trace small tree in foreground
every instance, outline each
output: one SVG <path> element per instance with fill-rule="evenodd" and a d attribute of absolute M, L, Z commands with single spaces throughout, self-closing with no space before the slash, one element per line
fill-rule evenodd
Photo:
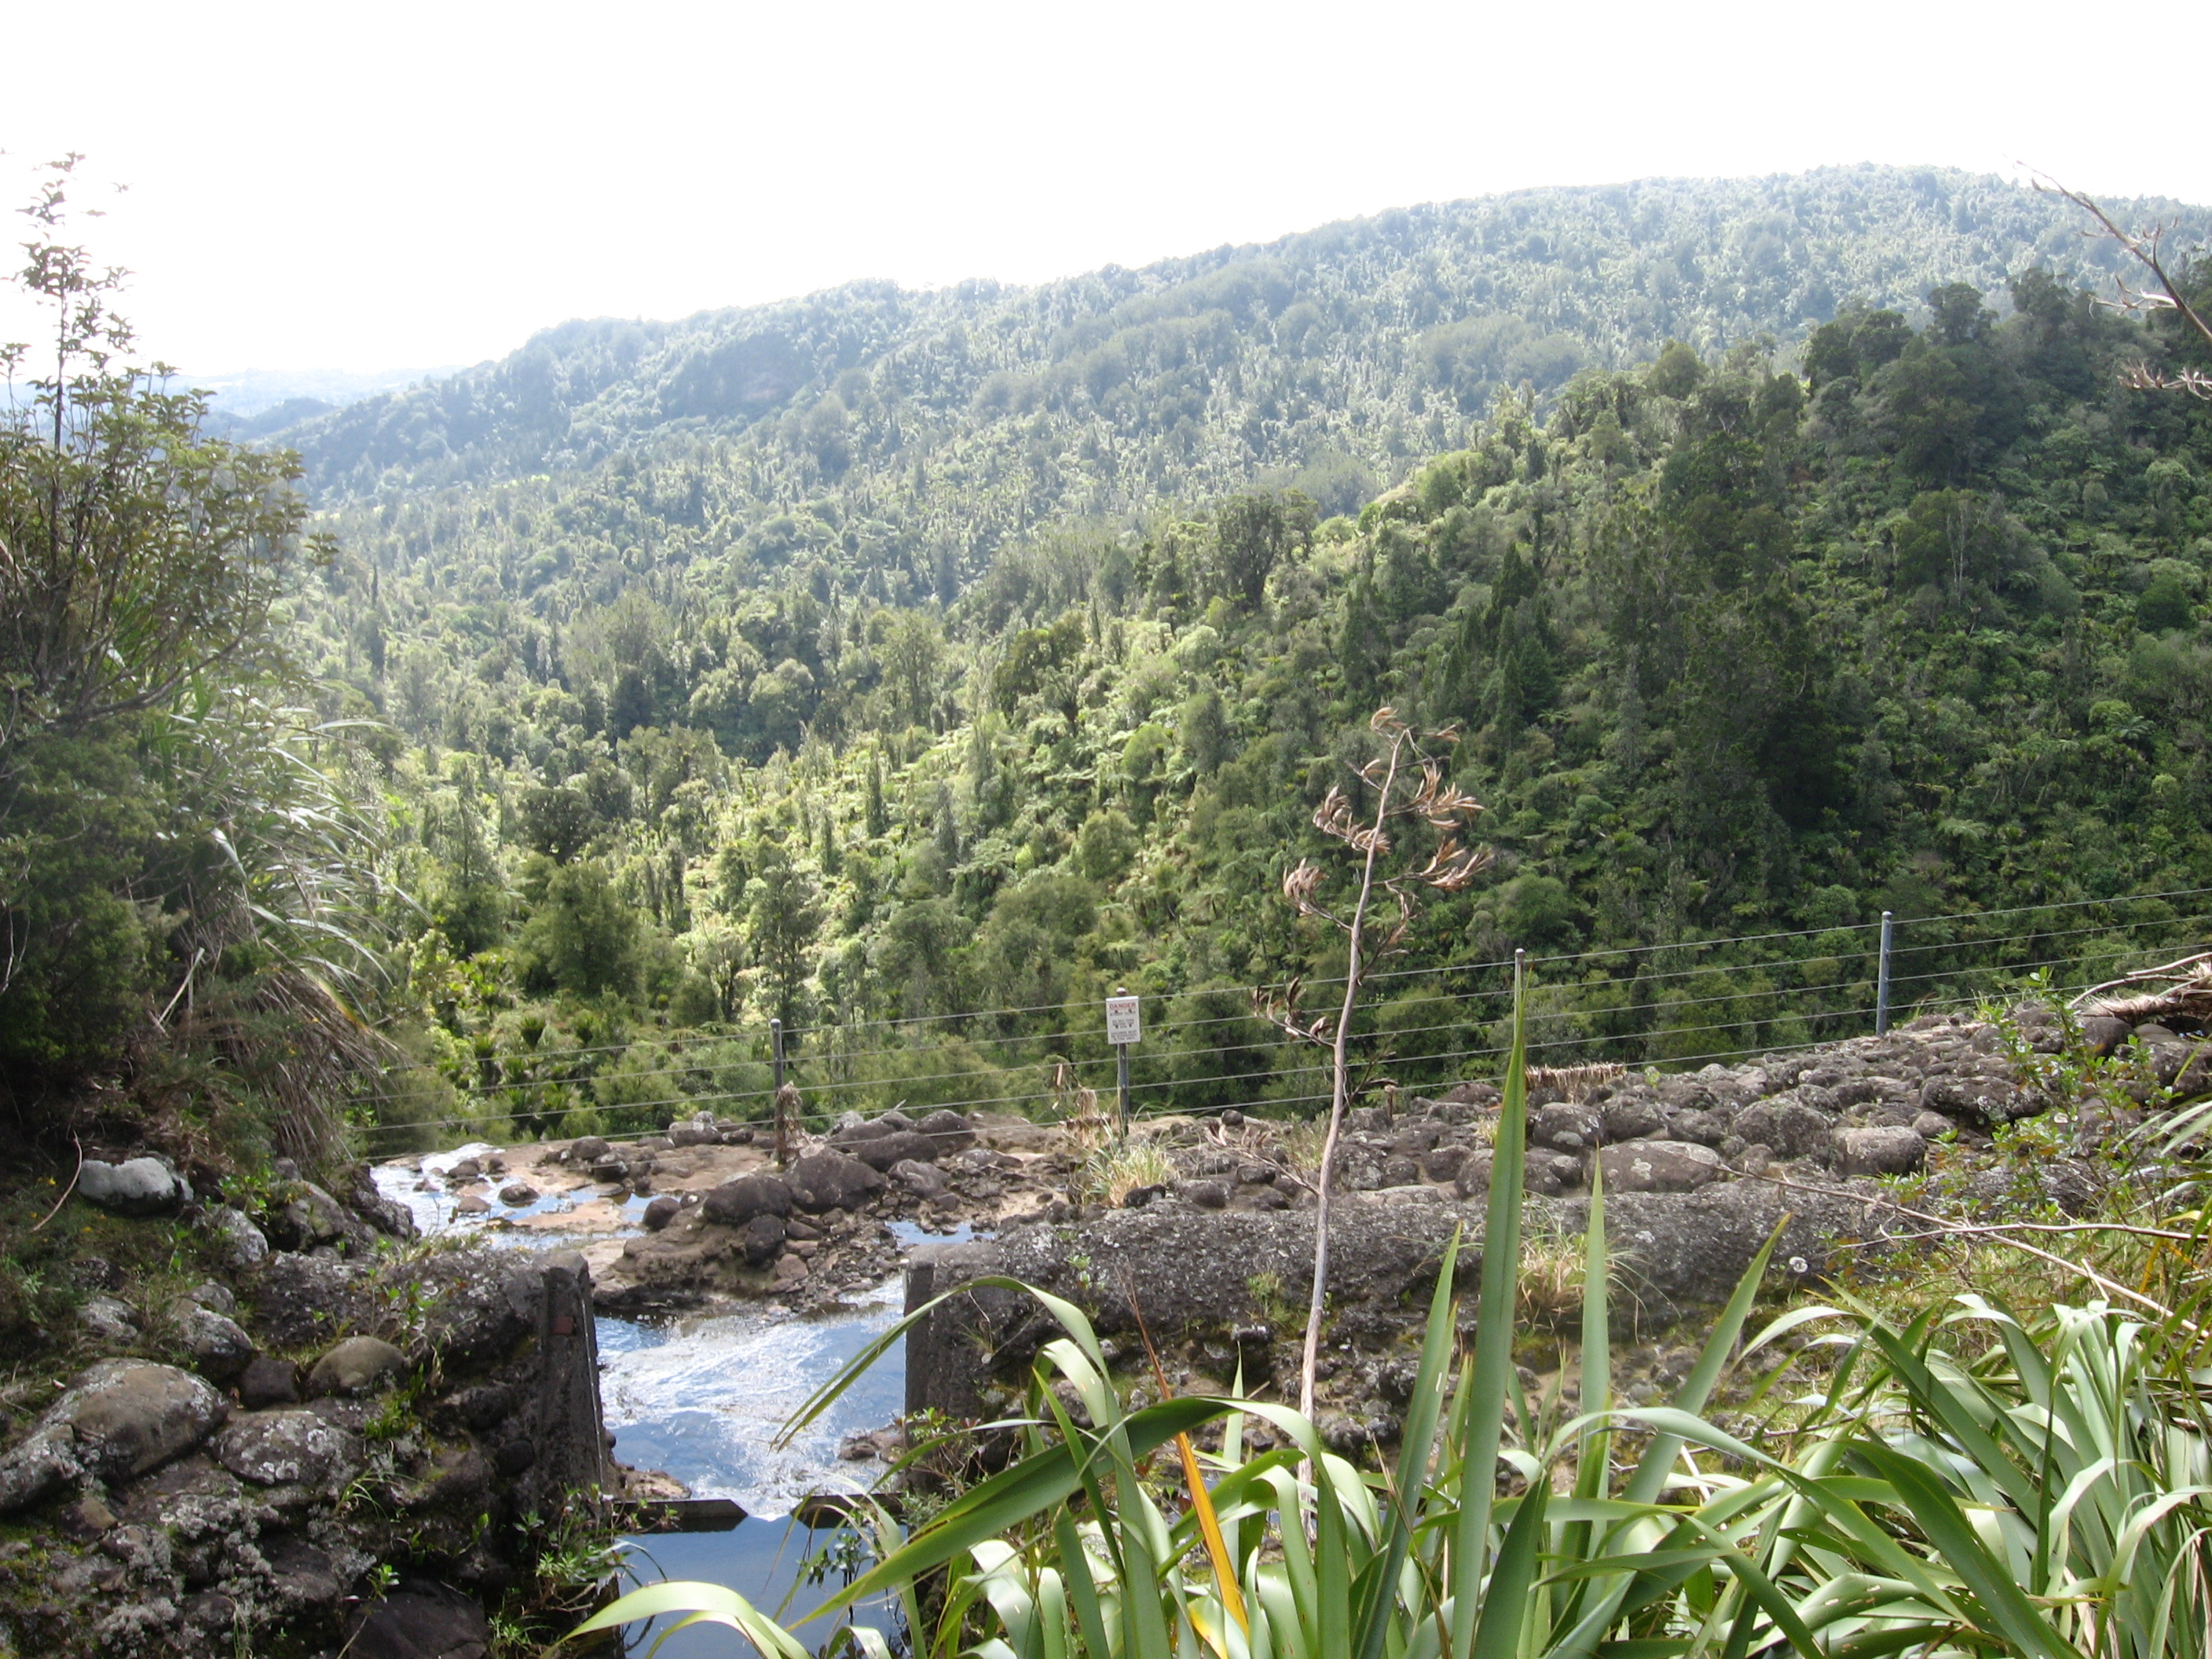
<path fill-rule="evenodd" d="M 1262 1013 L 1294 1036 L 1330 1050 L 1331 1106 L 1319 1175 L 1312 1285 L 1301 1367 L 1299 1412 L 1311 1416 L 1328 1279 L 1331 1204 L 1343 1117 L 1357 1090 L 1352 1079 L 1350 1045 L 1352 1024 L 1366 979 L 1380 959 L 1403 948 L 1415 918 L 1421 890 L 1455 892 L 1492 862 L 1492 849 L 1462 844 L 1460 837 L 1484 808 L 1446 779 L 1443 757 L 1434 750 L 1457 742 L 1455 728 L 1419 732 L 1385 705 L 1370 720 L 1382 750 L 1357 770 L 1374 804 L 1355 814 L 1352 800 L 1334 785 L 1313 816 L 1315 827 L 1345 846 L 1358 861 L 1358 878 L 1348 911 L 1322 903 L 1328 872 L 1304 858 L 1284 877 L 1283 892 L 1302 917 L 1318 918 L 1345 933 L 1348 954 L 1339 1012 L 1306 1018 L 1297 1010 L 1300 983 L 1294 980 L 1280 998 L 1261 1001 Z M 1418 825 L 1434 832 L 1436 843 L 1425 863 L 1414 864 L 1419 854 L 1401 851 L 1393 836 Z M 1392 908 L 1378 921 L 1374 911 L 1385 895 Z"/>

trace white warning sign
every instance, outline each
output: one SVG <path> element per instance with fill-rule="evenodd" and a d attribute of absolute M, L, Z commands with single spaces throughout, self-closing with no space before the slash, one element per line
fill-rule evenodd
<path fill-rule="evenodd" d="M 1119 1046 L 1136 1043 L 1141 1040 L 1140 998 L 1132 995 L 1110 997 L 1105 1001 L 1107 1031 L 1109 1043 Z"/>

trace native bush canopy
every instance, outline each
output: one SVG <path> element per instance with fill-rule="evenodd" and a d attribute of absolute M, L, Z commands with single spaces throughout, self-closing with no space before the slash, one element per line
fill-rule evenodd
<path fill-rule="evenodd" d="M 339 1000 L 370 963 L 365 908 L 381 814 L 346 781 L 347 744 L 300 702 L 298 674 L 282 643 L 297 574 L 313 556 L 295 459 L 210 436 L 205 400 L 134 359 L 130 330 L 108 307 L 119 278 L 64 239 L 70 161 L 48 171 L 19 281 L 52 323 L 41 346 L 0 348 L 9 379 L 0 429 L 0 1096 L 33 1133 L 74 1122 L 88 1077 L 131 1075 L 132 1093 L 109 1092 L 99 1110 L 151 1115 L 179 1153 L 264 1156 L 273 1147 L 319 1158 L 339 1145 L 332 1094 L 374 1047 Z"/>
<path fill-rule="evenodd" d="M 1795 365 L 1757 340 L 1715 353 L 1673 343 L 1643 366 L 1578 372 L 1553 395 L 1503 394 L 1466 438 L 1348 514 L 1294 488 L 1245 488 L 1129 524 L 1060 519 L 1012 538 L 950 605 L 889 580 L 896 562 L 769 567 L 655 538 L 665 475 L 613 462 L 637 537 L 584 556 L 581 508 L 538 509 L 518 493 L 399 494 L 301 600 L 332 713 L 388 719 L 383 777 L 398 828 L 392 878 L 426 902 L 394 967 L 454 1095 L 370 1104 L 425 1125 L 522 1109 L 581 1127 L 737 1099 L 725 1069 L 682 1058 L 733 1041 L 754 1061 L 768 1018 L 799 1026 L 800 1079 L 823 1107 L 1045 1100 L 1058 1062 L 1101 1060 L 1097 1000 L 1126 984 L 1169 1017 L 1138 1059 L 1151 1104 L 1311 1103 L 1316 1078 L 1250 1018 L 1244 987 L 1334 971 L 1334 947 L 1280 902 L 1282 871 L 1317 845 L 1309 817 L 1332 784 L 1350 788 L 1374 708 L 1461 731 L 1453 781 L 1484 803 L 1495 872 L 1439 904 L 1370 1019 L 1417 1084 L 1445 1079 L 1493 1038 L 1497 1011 L 1455 1000 L 1517 945 L 1542 958 L 1533 1012 L 1540 1042 L 1606 1042 L 1608 1057 L 1680 1063 L 1859 1029 L 1875 915 L 1922 918 L 2212 884 L 2204 729 L 2212 653 L 2203 623 L 2212 538 L 2205 408 L 2121 386 L 2127 363 L 2185 360 L 2188 341 L 2101 309 L 2069 280 L 2030 267 L 1997 289 L 1933 284 L 1912 313 L 1852 303 L 1811 331 Z M 1971 923 L 1925 924 L 1904 1000 L 1951 963 L 2069 961 L 2190 925 L 2187 898 L 2094 914 L 2031 913 L 2001 952 L 1970 957 Z M 617 1113 L 597 1071 L 642 1043 L 662 1086 Z M 1774 932 L 1794 937 L 1736 957 L 1583 953 Z"/>

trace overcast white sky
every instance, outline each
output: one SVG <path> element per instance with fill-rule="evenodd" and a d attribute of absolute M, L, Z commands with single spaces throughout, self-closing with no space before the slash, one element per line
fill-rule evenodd
<path fill-rule="evenodd" d="M 374 369 L 479 361 L 572 315 L 676 316 L 873 276 L 929 285 L 978 275 L 1023 282 L 1272 236 L 1392 205 L 1546 184 L 1782 171 L 1872 159 L 2008 172 L 2022 161 L 2094 191 L 2212 201 L 2212 163 L 2192 92 L 2212 64 L 2212 9 L 1917 3 L 1542 5 L 1402 0 L 1324 7 L 1152 0 L 1058 7 L 977 0 L 918 3 L 541 4 L 93 1 L 9 9 L 0 180 L 21 201 L 27 164 L 70 149 L 131 189 L 88 234 L 135 276 L 126 305 L 148 349 L 202 375 L 258 368 Z"/>

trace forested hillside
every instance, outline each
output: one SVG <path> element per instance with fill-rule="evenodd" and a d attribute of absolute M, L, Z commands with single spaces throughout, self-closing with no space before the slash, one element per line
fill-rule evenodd
<path fill-rule="evenodd" d="M 763 1087 L 765 1021 L 783 1018 L 819 1104 L 1047 1098 L 1056 1060 L 1099 1058 L 1095 1000 L 1117 983 L 1145 991 L 1164 1024 L 1139 1073 L 1152 1103 L 1197 1107 L 1312 1094 L 1245 988 L 1337 967 L 1334 939 L 1303 932 L 1278 890 L 1287 864 L 1324 846 L 1307 820 L 1330 785 L 1349 787 L 1376 704 L 1462 732 L 1454 780 L 1486 804 L 1497 870 L 1431 908 L 1369 1027 L 1401 1081 L 1427 1082 L 1484 1040 L 1483 961 L 1787 931 L 1752 953 L 1637 952 L 1543 966 L 1540 1040 L 1595 1038 L 1634 1060 L 1696 1059 L 1821 1036 L 1830 1012 L 1863 1018 L 1869 921 L 1886 908 L 1908 918 L 2212 884 L 2204 585 L 2212 550 L 2207 407 L 2120 384 L 2127 364 L 2196 362 L 2184 337 L 2111 314 L 2067 282 L 2030 270 L 1999 295 L 1938 286 L 1917 328 L 1894 310 L 1853 307 L 1813 332 L 1796 373 L 1754 344 L 1575 377 L 1544 411 L 1514 398 L 1355 516 L 1324 514 L 1297 492 L 1245 490 L 1132 532 L 1079 521 L 1042 526 L 1002 550 L 954 605 L 890 603 L 876 583 L 621 549 L 602 603 L 564 578 L 559 607 L 529 594 L 491 543 L 461 538 L 387 566 L 353 549 L 303 606 L 301 638 L 356 710 L 392 720 L 382 761 L 399 829 L 395 878 L 422 902 L 396 963 L 447 1085 L 398 1087 L 367 1104 L 386 1124 L 520 1114 L 525 1126 L 625 1127 L 694 1099 L 724 1108 Z M 1998 957 L 2019 964 L 2146 939 L 2178 908 L 2158 901 L 2116 914 L 2028 915 Z"/>
<path fill-rule="evenodd" d="M 2114 254 L 2065 203 L 2000 180 L 1939 170 L 1863 167 L 1751 180 L 1669 181 L 1542 191 L 1398 211 L 1255 246 L 1018 289 L 983 283 L 925 294 L 866 282 L 789 302 L 662 323 L 603 320 L 563 324 L 501 362 L 348 408 L 287 432 L 356 554 L 392 569 L 496 569 L 501 593 L 551 617 L 611 600 L 644 574 L 736 587 L 789 575 L 902 602 L 953 598 L 1003 545 L 1049 523 L 1085 517 L 1114 524 L 1249 488 L 1297 485 L 1329 513 L 1352 511 L 1427 457 L 1462 444 L 1499 389 L 1528 385 L 1547 401 L 1581 369 L 1618 370 L 1649 361 L 1672 338 L 1710 354 L 1765 336 L 1790 346 L 1853 298 L 1915 314 L 1929 288 L 1963 280 L 1993 292 L 2031 264 L 2102 287 Z M 2169 204 L 2135 204 L 2132 216 L 2203 217 Z"/>

